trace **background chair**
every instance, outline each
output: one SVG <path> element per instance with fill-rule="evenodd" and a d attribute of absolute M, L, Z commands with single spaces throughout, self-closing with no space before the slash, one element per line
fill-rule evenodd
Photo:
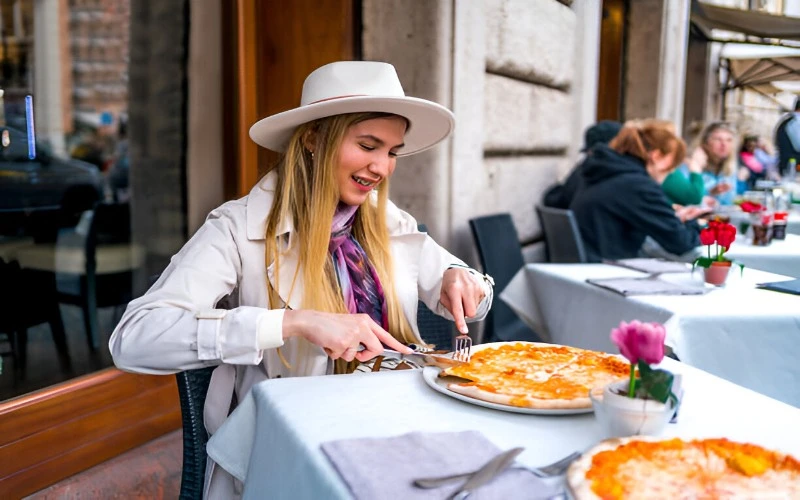
<path fill-rule="evenodd" d="M 536 209 L 546 243 L 546 248 L 549 262 L 556 263 L 584 263 L 588 262 L 584 245 L 577 222 L 571 210 L 546 207 L 537 205 Z"/>
<path fill-rule="evenodd" d="M 420 334 L 426 343 L 435 345 L 438 349 L 451 349 L 453 341 L 454 323 L 430 310 L 424 302 L 418 301 L 417 322 Z M 423 222 L 418 225 L 418 231 L 427 233 L 427 227 Z"/>
<path fill-rule="evenodd" d="M 470 219 L 469 223 L 478 251 L 481 264 L 484 272 L 492 276 L 495 282 L 494 292 L 495 298 L 485 324 L 484 338 L 486 342 L 519 340 L 528 341 L 541 341 L 537 335 L 525 325 L 522 321 L 498 296 L 524 264 L 519 239 L 510 214 L 502 213 Z"/>
<path fill-rule="evenodd" d="M 204 425 L 203 411 L 211 376 L 215 366 L 180 372 L 176 374 L 181 409 L 183 436 L 183 463 L 180 494 L 180 500 L 202 499 L 207 457 L 206 446 L 209 437 Z"/>

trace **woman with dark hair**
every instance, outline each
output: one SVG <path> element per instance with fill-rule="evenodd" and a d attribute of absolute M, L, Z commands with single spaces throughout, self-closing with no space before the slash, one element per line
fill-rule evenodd
<path fill-rule="evenodd" d="M 667 252 L 678 255 L 686 253 L 700 244 L 698 227 L 692 220 L 702 211 L 692 206 L 674 210 L 660 185 L 684 158 L 686 148 L 684 142 L 675 135 L 672 123 L 654 120 L 627 122 L 608 146 L 598 146 L 584 166 L 584 186 L 569 207 L 575 214 L 590 260 L 636 258 L 646 237 L 650 236 Z"/>

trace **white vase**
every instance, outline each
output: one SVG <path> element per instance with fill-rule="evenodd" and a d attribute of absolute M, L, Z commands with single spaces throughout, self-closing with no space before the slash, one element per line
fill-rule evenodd
<path fill-rule="evenodd" d="M 590 396 L 596 417 L 608 438 L 642 435 L 653 436 L 660 434 L 674 413 L 675 409 L 675 402 L 670 398 L 666 404 L 655 400 L 648 400 L 628 397 L 627 392 L 630 382 L 625 381 L 606 385 L 600 393 L 594 391 L 590 392 Z"/>

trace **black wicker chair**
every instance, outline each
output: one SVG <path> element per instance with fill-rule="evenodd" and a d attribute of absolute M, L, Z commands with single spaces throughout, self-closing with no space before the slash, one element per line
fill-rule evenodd
<path fill-rule="evenodd" d="M 212 371 L 216 367 L 208 367 L 199 369 L 184 371 L 176 374 L 181 409 L 183 429 L 183 464 L 180 494 L 180 500 L 187 500 L 202 499 L 207 456 L 206 445 L 209 437 L 204 425 L 203 411 Z"/>
<path fill-rule="evenodd" d="M 487 316 L 484 336 L 485 342 L 506 341 L 542 341 L 539 337 L 523 323 L 513 310 L 500 300 L 498 296 L 524 264 L 522 253 L 517 232 L 510 214 L 503 213 L 470 219 L 470 226 L 478 251 L 483 271 L 494 278 L 495 299 Z"/>
<path fill-rule="evenodd" d="M 417 324 L 422 338 L 426 343 L 435 345 L 439 349 L 451 349 L 453 339 L 454 323 L 430 310 L 425 303 L 419 300 L 417 315 Z M 428 233 L 427 228 L 425 224 L 420 223 L 418 226 L 419 231 Z"/>

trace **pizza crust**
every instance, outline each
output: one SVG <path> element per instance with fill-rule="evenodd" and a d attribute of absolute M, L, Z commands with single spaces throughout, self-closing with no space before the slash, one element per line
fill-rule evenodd
<path fill-rule="evenodd" d="M 539 409 L 576 409 L 591 408 L 591 401 L 588 397 L 571 399 L 545 399 L 517 396 L 513 396 L 486 391 L 473 385 L 467 385 L 451 383 L 446 387 L 453 392 L 484 401 L 511 406 Z"/>
<path fill-rule="evenodd" d="M 601 452 L 614 449 L 635 439 L 639 439 L 643 440 L 648 438 L 640 437 L 634 438 L 628 437 L 626 438 L 615 438 L 604 440 L 585 453 L 568 467 L 566 475 L 567 485 L 571 495 L 576 500 L 602 500 L 599 496 L 595 494 L 591 487 L 591 481 L 585 477 L 591 467 L 593 458 L 597 454 Z"/>

